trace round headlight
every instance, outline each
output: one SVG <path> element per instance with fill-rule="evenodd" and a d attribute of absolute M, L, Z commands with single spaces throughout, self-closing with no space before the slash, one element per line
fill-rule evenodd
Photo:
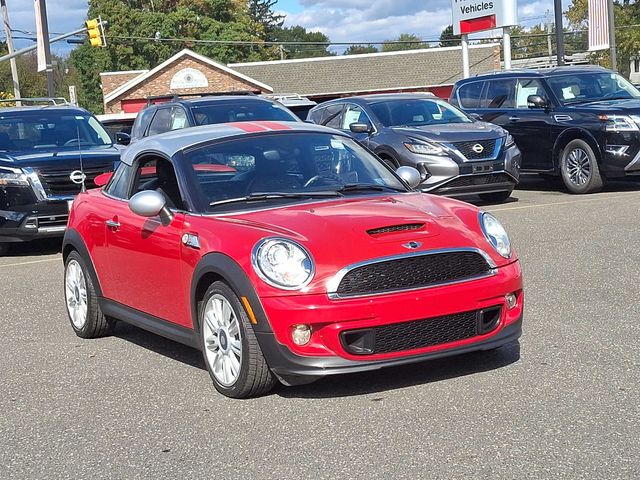
<path fill-rule="evenodd" d="M 314 273 L 313 261 L 309 253 L 300 245 L 290 240 L 277 238 L 269 238 L 259 241 L 254 248 L 252 257 L 254 269 L 261 279 L 272 286 L 283 289 L 292 290 L 301 288 L 307 285 L 313 277 Z"/>
<path fill-rule="evenodd" d="M 505 258 L 510 258 L 512 253 L 510 241 L 505 229 L 495 217 L 489 213 L 481 212 L 479 218 L 481 227 L 486 239 L 501 256 Z"/>

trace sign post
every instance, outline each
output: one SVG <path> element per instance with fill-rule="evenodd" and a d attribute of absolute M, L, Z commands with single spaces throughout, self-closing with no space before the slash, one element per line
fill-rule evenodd
<path fill-rule="evenodd" d="M 46 71 L 47 81 L 47 91 L 49 97 L 55 97 L 55 91 L 53 77 L 53 69 L 51 59 L 50 44 L 49 37 L 47 16 L 45 0 L 34 0 L 36 24 L 37 50 L 38 72 Z"/>
<path fill-rule="evenodd" d="M 452 22 L 455 35 L 461 35 L 462 41 L 463 71 L 466 79 L 469 75 L 468 40 L 468 34 L 494 29 L 503 28 L 503 50 L 506 70 L 511 68 L 510 26 L 517 25 L 517 0 L 452 0 Z"/>

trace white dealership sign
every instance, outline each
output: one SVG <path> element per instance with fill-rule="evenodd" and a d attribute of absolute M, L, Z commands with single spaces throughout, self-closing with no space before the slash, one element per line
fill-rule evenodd
<path fill-rule="evenodd" d="M 458 35 L 465 34 L 517 25 L 517 0 L 452 0 L 453 26 L 454 34 Z"/>

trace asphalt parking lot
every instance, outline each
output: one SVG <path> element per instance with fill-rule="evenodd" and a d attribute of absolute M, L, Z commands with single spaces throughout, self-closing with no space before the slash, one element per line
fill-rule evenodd
<path fill-rule="evenodd" d="M 122 324 L 113 337 L 91 341 L 78 339 L 69 327 L 62 297 L 62 267 L 58 241 L 19 246 L 0 260 L 0 479 L 51 478 L 283 478 L 640 478 L 640 330 L 638 217 L 640 213 L 640 185 L 620 183 L 594 195 L 573 196 L 548 188 L 536 177 L 524 181 L 513 202 L 485 206 L 505 224 L 520 255 L 526 283 L 525 333 L 519 345 L 372 373 L 334 377 L 303 387 L 279 388 L 266 397 L 242 401 L 228 399 L 215 392 L 199 352 Z"/>

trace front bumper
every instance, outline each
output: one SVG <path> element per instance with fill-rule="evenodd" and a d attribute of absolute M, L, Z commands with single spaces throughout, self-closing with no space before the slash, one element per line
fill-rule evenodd
<path fill-rule="evenodd" d="M 62 237 L 66 228 L 69 210 L 69 201 L 73 200 L 73 196 L 61 197 L 28 205 L 15 206 L 7 210 L 0 210 L 0 242 L 19 242 L 28 241 L 40 238 Z"/>

